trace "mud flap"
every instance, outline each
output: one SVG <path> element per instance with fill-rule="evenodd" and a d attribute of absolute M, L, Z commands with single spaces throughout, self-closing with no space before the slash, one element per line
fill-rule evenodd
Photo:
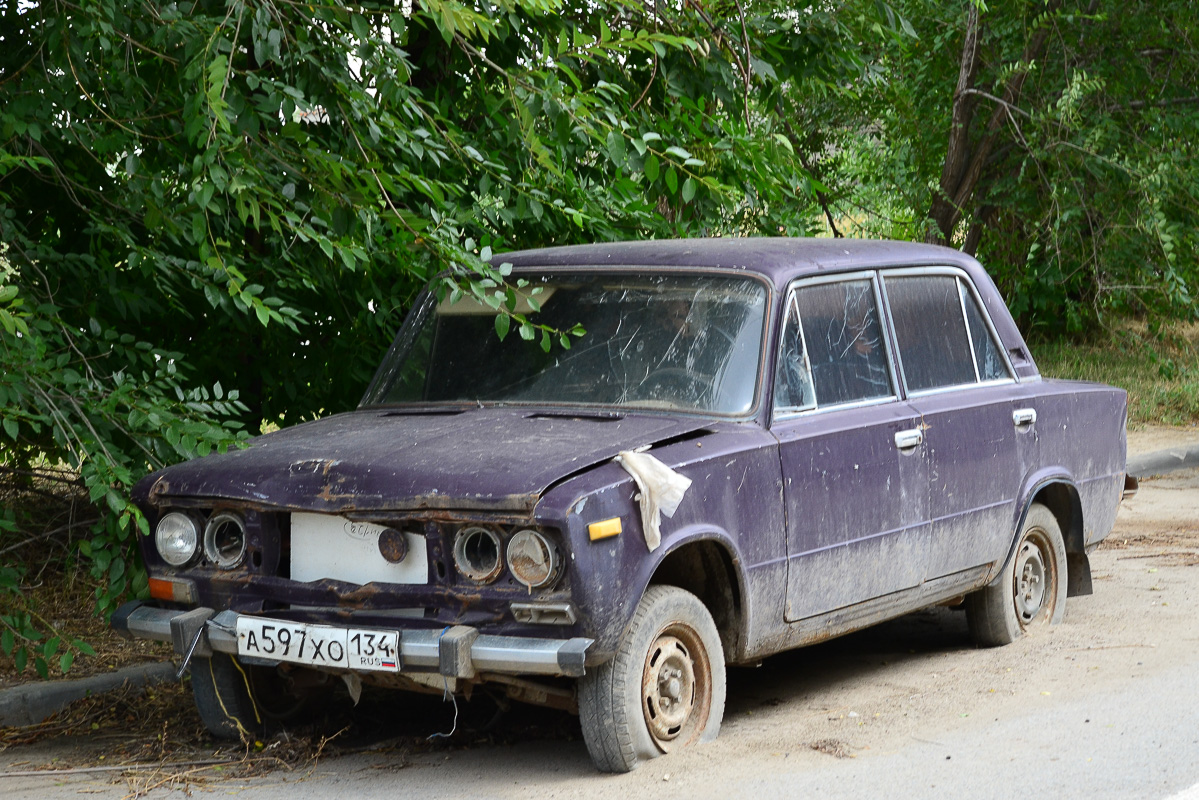
<path fill-rule="evenodd" d="M 1066 558 L 1067 564 L 1067 597 L 1088 595 L 1093 594 L 1092 579 L 1088 556 L 1084 553 L 1074 552 L 1067 552 Z"/>

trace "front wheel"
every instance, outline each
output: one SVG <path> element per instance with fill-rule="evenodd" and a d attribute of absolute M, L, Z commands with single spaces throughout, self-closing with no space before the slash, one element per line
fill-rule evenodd
<path fill-rule="evenodd" d="M 579 710 L 584 739 L 596 767 L 605 772 L 629 772 L 641 762 L 694 743 L 717 738 L 725 704 L 725 664 L 719 634 L 709 612 L 695 595 L 673 586 L 651 586 L 646 590 L 614 659 L 585 674 L 579 683 Z"/>
<path fill-rule="evenodd" d="M 244 665 L 228 654 L 217 652 L 210 658 L 193 658 L 191 664 L 191 683 L 197 712 L 208 731 L 216 738 L 232 740 L 251 740 L 264 732 L 269 724 L 285 722 L 297 718 L 306 708 L 308 697 L 294 689 L 281 673 L 274 668 Z"/>
<path fill-rule="evenodd" d="M 1015 553 L 1006 566 L 1000 578 L 988 586 L 973 593 L 966 598 L 967 619 L 972 636 L 979 645 L 994 646 L 1007 644 L 1042 626 L 1060 623 L 1063 617 L 1067 590 L 1066 555 L 1060 527 L 1056 518 L 1046 506 L 1034 502 L 1029 508 Z"/>

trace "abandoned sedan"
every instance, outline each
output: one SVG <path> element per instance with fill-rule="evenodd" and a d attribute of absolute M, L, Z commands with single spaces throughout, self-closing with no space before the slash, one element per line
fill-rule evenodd
<path fill-rule="evenodd" d="M 678 747 L 716 737 L 723 716 L 726 667 L 846 633 L 929 605 L 963 603 L 976 641 L 995 646 L 1062 619 L 1067 596 L 1091 592 L 1088 554 L 1111 529 L 1121 495 L 1136 484 L 1125 476 L 1125 393 L 1107 386 L 1042 379 L 996 288 L 976 261 L 952 249 L 905 243 L 835 240 L 717 239 L 563 247 L 498 255 L 521 284 L 514 310 L 555 329 L 585 328 L 568 350 L 496 335 L 496 310 L 473 299 L 419 299 L 357 410 L 258 437 L 247 449 L 198 459 L 149 475 L 134 492 L 155 533 L 142 542 L 153 601 L 123 606 L 112 625 L 127 635 L 170 641 L 189 666 L 198 713 L 213 734 L 237 737 L 293 713 L 305 697 L 342 680 L 355 698 L 363 684 L 462 694 L 485 682 L 520 700 L 577 710 L 589 752 L 601 771 L 623 771 Z"/>

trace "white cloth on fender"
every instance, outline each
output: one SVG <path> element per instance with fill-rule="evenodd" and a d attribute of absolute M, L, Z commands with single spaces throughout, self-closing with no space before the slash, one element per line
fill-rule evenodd
<path fill-rule="evenodd" d="M 643 531 L 648 549 L 652 552 L 661 544 L 660 513 L 672 518 L 692 480 L 676 472 L 649 453 L 633 451 L 621 451 L 615 459 L 633 478 L 639 490 L 638 498 L 641 511 Z"/>

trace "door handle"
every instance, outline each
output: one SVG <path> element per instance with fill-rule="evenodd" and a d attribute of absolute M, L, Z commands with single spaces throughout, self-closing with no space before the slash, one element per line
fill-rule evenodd
<path fill-rule="evenodd" d="M 897 432 L 894 436 L 895 446 L 900 450 L 910 450 L 920 445 L 923 440 L 923 435 L 922 430 L 918 429 Z"/>
<path fill-rule="evenodd" d="M 1014 425 L 1018 428 L 1029 428 L 1035 424 L 1037 417 L 1036 409 L 1027 408 L 1025 409 L 1018 409 L 1013 412 L 1012 417 Z"/>

